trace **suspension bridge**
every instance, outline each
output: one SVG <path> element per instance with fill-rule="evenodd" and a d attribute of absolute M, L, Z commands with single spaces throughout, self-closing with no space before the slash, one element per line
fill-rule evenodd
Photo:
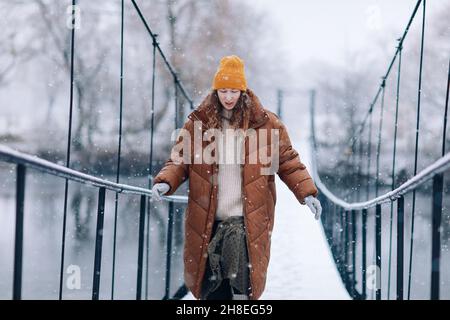
<path fill-rule="evenodd" d="M 267 286 L 261 299 L 410 299 L 414 297 L 414 268 L 426 268 L 429 272 L 429 299 L 441 299 L 441 284 L 446 282 L 442 280 L 441 269 L 449 262 L 441 259 L 441 234 L 445 195 L 444 176 L 450 168 L 450 156 L 445 149 L 450 73 L 450 62 L 447 82 L 442 85 L 446 88 L 446 99 L 442 103 L 443 113 L 435 117 L 443 124 L 441 157 L 419 172 L 418 167 L 420 126 L 423 58 L 425 43 L 426 1 L 419 0 L 415 6 L 373 100 L 348 145 L 349 162 L 354 172 L 354 190 L 350 197 L 342 198 L 333 193 L 321 177 L 317 157 L 319 146 L 316 128 L 316 98 L 319 93 L 311 89 L 309 95 L 309 116 L 297 120 L 294 115 L 282 118 L 289 129 L 294 146 L 309 169 L 319 190 L 319 198 L 323 207 L 321 222 L 316 222 L 305 206 L 300 206 L 285 185 L 278 179 L 276 216 Z M 93 256 L 90 272 L 89 296 L 94 300 L 117 298 L 119 215 L 125 214 L 118 204 L 129 196 L 138 202 L 135 265 L 126 276 L 134 279 L 132 288 L 134 299 L 149 299 L 153 283 L 162 281 L 162 293 L 159 299 L 187 299 L 191 297 L 183 282 L 180 235 L 183 231 L 183 212 L 188 200 L 186 195 L 163 196 L 164 204 L 163 242 L 158 251 L 154 251 L 151 221 L 156 218 L 157 211 L 150 200 L 154 163 L 154 118 L 155 110 L 156 60 L 160 58 L 173 80 L 174 129 L 180 127 L 184 120 L 185 108 L 194 109 L 194 104 L 173 66 L 167 58 L 137 3 L 131 0 L 132 5 L 147 33 L 152 46 L 152 93 L 148 116 L 151 122 L 148 169 L 148 187 L 144 188 L 125 184 L 120 181 L 122 145 L 123 95 L 124 69 L 123 65 L 124 41 L 124 1 L 122 1 L 121 27 L 120 96 L 116 178 L 114 182 L 71 169 L 72 137 L 72 125 L 74 109 L 74 58 L 76 47 L 75 28 L 71 28 L 69 117 L 65 166 L 58 164 L 0 145 L 0 161 L 15 166 L 15 183 L 9 187 L 15 188 L 14 247 L 12 251 L 11 299 L 22 299 L 27 296 L 23 289 L 24 270 L 28 261 L 24 248 L 28 207 L 26 199 L 29 171 L 39 172 L 64 182 L 64 198 L 61 214 L 58 289 L 53 299 L 71 298 L 65 286 L 67 263 L 68 221 L 70 214 L 70 188 L 80 187 L 94 189 L 97 193 L 95 240 L 92 244 Z M 417 18 L 421 24 L 421 43 L 417 85 L 417 100 L 413 176 L 399 185 L 395 180 L 397 175 L 396 166 L 397 132 L 401 94 L 402 54 L 411 24 Z M 417 191 L 431 180 L 432 184 L 429 204 L 432 220 L 428 244 L 431 248 L 431 255 L 427 261 L 414 261 L 414 242 L 416 198 Z M 380 152 L 382 143 L 392 143 L 392 184 L 388 192 L 380 194 Z M 396 94 L 394 123 L 386 123 L 384 116 L 387 79 L 396 76 L 393 83 Z M 382 141 L 382 130 L 389 125 L 395 126 L 394 137 L 389 141 Z M 105 233 L 111 237 L 110 257 L 105 263 Z M 162 271 L 156 277 L 152 270 L 155 264 L 160 266 Z M 295 106 L 283 105 L 283 113 L 288 114 Z M 107 204 L 108 195 L 115 199 L 110 209 Z M 110 278 L 107 288 L 104 280 L 105 274 Z M 105 223 L 105 217 L 111 217 L 112 224 Z M 388 221 L 388 228 L 383 227 L 382 220 Z M 373 122 L 378 111 L 378 123 Z"/>

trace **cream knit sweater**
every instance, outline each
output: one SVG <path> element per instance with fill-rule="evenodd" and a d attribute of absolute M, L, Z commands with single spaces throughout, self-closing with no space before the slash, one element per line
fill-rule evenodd
<path fill-rule="evenodd" d="M 222 139 L 218 139 L 218 153 L 219 161 L 218 184 L 218 205 L 216 213 L 216 220 L 223 220 L 231 216 L 243 216 L 243 207 L 241 190 L 242 190 L 241 184 L 242 180 L 241 165 L 239 161 L 239 157 L 243 151 L 242 145 L 242 141 L 234 134 L 234 130 L 226 130 L 227 128 L 231 128 L 228 120 L 223 118 L 222 122 L 223 132 Z M 224 109 L 222 113 L 226 118 L 230 118 L 233 111 Z"/>

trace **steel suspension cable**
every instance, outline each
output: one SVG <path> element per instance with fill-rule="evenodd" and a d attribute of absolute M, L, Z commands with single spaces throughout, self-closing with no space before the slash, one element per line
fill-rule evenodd
<path fill-rule="evenodd" d="M 76 0 L 72 0 L 72 15 L 71 28 L 72 26 L 71 35 L 71 43 L 70 78 L 69 119 L 68 138 L 67 142 L 66 161 L 66 167 L 69 168 L 70 166 L 71 144 L 72 135 L 73 105 L 73 95 L 74 73 L 74 61 L 75 39 L 75 18 Z M 64 275 L 64 264 L 65 248 L 66 228 L 67 220 L 68 186 L 68 179 L 65 179 L 64 207 L 63 218 L 62 242 L 61 253 L 60 270 L 59 293 L 59 300 L 62 300 L 63 283 Z"/>
<path fill-rule="evenodd" d="M 423 6 L 422 29 L 421 40 L 420 59 L 419 70 L 418 91 L 417 114 L 416 129 L 415 150 L 414 171 L 413 175 L 416 175 L 417 171 L 418 163 L 418 149 L 419 137 L 420 115 L 421 98 L 422 84 L 422 78 L 423 58 L 424 44 L 425 28 L 425 24 L 426 0 L 423 0 Z M 413 192 L 412 207 L 411 220 L 410 247 L 410 251 L 408 277 L 408 301 L 410 298 L 411 281 L 412 271 L 413 256 L 414 230 L 415 203 L 416 193 L 416 189 L 414 189 Z"/>
<path fill-rule="evenodd" d="M 385 80 L 384 77 L 381 85 L 382 91 L 382 95 L 380 111 L 380 115 L 378 132 L 378 136 L 376 156 L 376 167 L 375 190 L 375 197 L 377 197 L 379 189 L 380 161 L 380 155 L 382 131 L 383 119 L 384 106 L 385 94 Z M 381 206 L 377 206 L 376 210 L 375 221 L 375 235 L 377 247 L 376 252 L 376 265 L 381 268 L 381 227 L 382 221 L 381 210 Z M 377 288 L 376 292 L 377 300 L 381 299 L 381 288 Z M 376 282 L 381 284 L 381 271 L 379 275 L 380 279 Z"/>
<path fill-rule="evenodd" d="M 123 47 L 124 39 L 124 0 L 121 0 L 121 39 L 120 37 L 121 44 L 120 51 L 121 49 L 120 58 L 120 85 L 119 108 L 119 129 L 118 152 L 116 174 L 116 183 L 120 183 L 120 175 L 121 153 L 122 131 L 123 105 L 123 65 L 123 56 L 124 51 Z M 114 298 L 115 272 L 116 253 L 117 239 L 117 227 L 118 205 L 118 193 L 115 193 L 115 205 L 114 220 L 113 243 L 112 268 L 111 295 L 111 300 L 115 299 Z"/>
<path fill-rule="evenodd" d="M 376 156 L 376 168 L 375 189 L 375 195 L 377 198 L 379 189 L 380 161 L 380 156 L 382 132 L 383 120 L 384 111 L 385 89 L 385 79 L 383 79 L 382 86 L 382 95 L 380 111 L 380 115 L 378 133 L 377 147 Z"/>
<path fill-rule="evenodd" d="M 373 108 L 371 108 L 369 115 L 369 130 L 368 149 L 368 155 L 367 172 L 366 197 L 366 201 L 368 201 L 370 196 L 370 177 L 371 157 L 371 147 L 372 141 L 371 143 L 372 135 L 372 117 L 373 119 L 372 112 Z M 371 292 L 371 299 L 373 299 L 374 291 L 373 289 Z M 374 262 L 375 260 L 375 253 L 374 251 L 373 260 Z"/>
<path fill-rule="evenodd" d="M 442 156 L 446 155 L 445 154 L 446 140 L 446 130 L 447 126 L 448 108 L 449 96 L 450 84 L 450 61 L 449 59 L 448 74 L 447 84 L 446 95 L 445 107 L 444 116 L 443 133 L 442 152 Z"/>
<path fill-rule="evenodd" d="M 154 114 L 155 92 L 156 63 L 156 47 L 158 44 L 156 39 L 158 35 L 154 34 L 152 45 L 153 46 L 152 65 L 152 77 L 151 100 L 151 119 L 150 142 L 149 167 L 148 177 L 149 189 L 153 188 L 153 149 L 154 127 Z M 145 291 L 145 296 L 148 300 L 148 292 L 149 270 L 149 265 L 150 243 L 150 231 L 151 205 L 151 198 L 149 201 L 147 212 L 148 217 L 147 222 L 146 245 L 146 268 Z"/>
<path fill-rule="evenodd" d="M 396 97 L 396 108 L 395 115 L 394 134 L 393 157 L 392 161 L 391 182 L 391 191 L 395 189 L 395 175 L 396 153 L 397 142 L 398 120 L 399 99 L 400 93 L 401 66 L 402 52 L 402 44 L 400 41 L 399 46 L 399 54 L 397 78 Z M 388 295 L 387 299 L 389 300 L 390 296 L 391 266 L 392 246 L 393 215 L 393 202 L 391 202 L 390 213 L 390 231 L 389 246 L 388 269 Z"/>

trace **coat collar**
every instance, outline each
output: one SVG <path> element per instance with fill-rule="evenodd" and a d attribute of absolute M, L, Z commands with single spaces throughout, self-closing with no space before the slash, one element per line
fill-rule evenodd
<path fill-rule="evenodd" d="M 246 130 L 250 128 L 256 128 L 262 125 L 268 121 L 269 117 L 267 113 L 264 109 L 258 97 L 254 93 L 251 89 L 247 88 L 246 92 L 250 99 L 251 103 L 250 111 L 248 117 L 244 117 L 244 125 L 243 129 Z M 211 119 L 214 112 L 214 107 L 211 103 L 211 98 L 212 92 L 210 92 L 197 108 L 188 115 L 188 118 L 194 121 L 201 121 L 207 130 L 208 129 L 212 128 Z"/>

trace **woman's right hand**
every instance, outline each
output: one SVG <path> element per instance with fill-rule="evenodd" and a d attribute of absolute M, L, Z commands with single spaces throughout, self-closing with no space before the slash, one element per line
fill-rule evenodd
<path fill-rule="evenodd" d="M 166 192 L 170 190 L 170 185 L 166 183 L 162 182 L 163 183 L 156 183 L 152 188 L 152 200 L 161 201 L 161 195 L 165 194 Z"/>

